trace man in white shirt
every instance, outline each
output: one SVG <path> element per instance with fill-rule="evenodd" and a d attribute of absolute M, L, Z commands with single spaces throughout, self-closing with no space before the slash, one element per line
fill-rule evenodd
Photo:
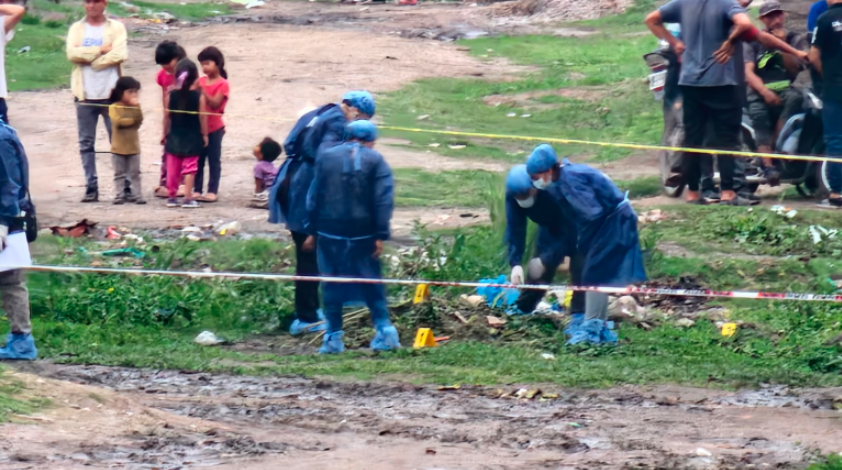
<path fill-rule="evenodd" d="M 12 39 L 14 35 L 14 29 L 25 13 L 25 8 L 21 6 L 8 3 L 3 0 L 0 0 L 0 120 L 8 124 L 8 109 L 6 99 L 8 95 L 8 91 L 5 73 L 5 55 L 6 43 Z"/>
<path fill-rule="evenodd" d="M 98 202 L 98 184 L 95 149 L 96 129 L 101 115 L 110 138 L 111 132 L 111 124 L 108 114 L 109 95 L 121 74 L 121 64 L 127 57 L 127 37 L 125 26 L 118 21 L 105 18 L 106 0 L 85 0 L 86 17 L 71 26 L 67 36 L 67 57 L 75 65 L 71 75 L 71 88 L 77 103 L 77 118 L 80 152 L 86 179 L 86 192 L 82 202 Z"/>

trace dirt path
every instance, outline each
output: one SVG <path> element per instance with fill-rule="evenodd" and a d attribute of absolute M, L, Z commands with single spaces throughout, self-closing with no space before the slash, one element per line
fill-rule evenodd
<path fill-rule="evenodd" d="M 28 111 L 15 114 L 15 122 L 30 156 L 33 189 L 42 225 L 74 222 L 85 217 L 106 224 L 143 228 L 161 228 L 173 225 L 207 224 L 221 220 L 242 220 L 246 230 L 275 231 L 279 228 L 265 223 L 266 211 L 246 208 L 253 192 L 251 147 L 266 135 L 282 139 L 302 109 L 337 100 L 348 89 L 365 88 L 377 93 L 392 91 L 420 78 L 440 76 L 484 76 L 498 79 L 521 70 L 501 63 L 478 62 L 453 45 L 439 41 L 401 38 L 387 35 L 389 28 L 412 29 L 412 19 L 395 13 L 393 20 L 385 8 L 378 9 L 377 33 L 362 33 L 357 27 L 343 28 L 297 26 L 289 23 L 308 23 L 313 7 L 296 2 L 271 2 L 276 14 L 301 21 L 274 21 L 270 24 L 218 23 L 169 29 L 167 34 L 130 40 L 129 57 L 123 73 L 139 78 L 143 86 L 142 103 L 147 118 L 141 131 L 144 192 L 149 195 L 160 171 L 161 133 L 160 90 L 155 83 L 154 47 L 162 38 L 178 40 L 193 58 L 204 46 L 216 44 L 224 50 L 233 94 L 227 109 L 227 131 L 223 145 L 223 176 L 220 202 L 195 211 L 166 210 L 159 199 L 146 206 L 111 206 L 113 187 L 109 153 L 99 155 L 101 203 L 89 205 L 78 204 L 85 187 L 77 150 L 75 112 L 69 90 L 15 93 L 12 106 Z M 394 167 L 418 167 L 433 170 L 461 168 L 503 169 L 498 164 L 448 158 L 384 144 L 380 149 Z M 396 233 L 407 232 L 415 218 L 432 223 L 452 211 L 401 209 L 396 212 Z M 416 27 L 440 17 L 435 9 L 430 15 L 417 15 Z M 101 127 L 96 150 L 106 152 L 110 146 Z M 130 28 L 138 27 L 129 21 Z"/>
<path fill-rule="evenodd" d="M 679 387 L 626 387 L 601 391 L 591 391 L 545 387 L 545 393 L 559 393 L 559 399 L 536 401 L 497 398 L 499 391 L 471 386 L 452 392 L 405 384 L 342 383 L 286 377 L 263 378 L 36 363 L 21 368 L 40 375 L 17 374 L 32 395 L 52 397 L 53 406 L 34 416 L 0 427 L 0 469 L 46 468 L 57 469 L 94 468 L 165 469 L 206 467 L 238 470 L 340 468 L 373 470 L 402 468 L 453 469 L 587 468 L 591 469 L 632 468 L 803 468 L 816 449 L 824 453 L 842 451 L 842 421 L 832 407 L 833 399 L 842 395 L 841 389 L 801 390 L 774 388 L 736 393 Z"/>

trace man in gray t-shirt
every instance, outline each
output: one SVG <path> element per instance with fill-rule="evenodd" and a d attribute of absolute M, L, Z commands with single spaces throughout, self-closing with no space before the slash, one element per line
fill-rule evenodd
<path fill-rule="evenodd" d="M 711 126 L 713 133 L 708 141 L 712 147 L 724 150 L 738 150 L 740 146 L 740 133 L 743 104 L 745 100 L 745 83 L 742 53 L 739 41 L 744 34 L 754 28 L 744 9 L 734 0 L 673 0 L 646 17 L 646 24 L 656 36 L 669 42 L 682 61 L 682 68 L 679 80 L 683 100 L 685 136 L 684 147 L 703 148 L 707 127 Z M 720 172 L 723 203 L 730 205 L 750 205 L 751 201 L 738 196 L 734 190 L 734 158 L 719 155 L 718 162 Z M 687 202 L 704 204 L 699 189 L 701 173 L 700 155 L 689 153 L 683 159 L 682 174 L 688 186 Z M 682 41 L 675 37 L 664 26 L 664 22 L 681 24 Z"/>

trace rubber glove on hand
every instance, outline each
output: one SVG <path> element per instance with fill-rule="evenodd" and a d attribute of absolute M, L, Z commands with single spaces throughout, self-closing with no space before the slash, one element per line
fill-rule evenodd
<path fill-rule="evenodd" d="M 2 252 L 8 245 L 8 239 L 9 229 L 8 227 L 4 225 L 0 225 L 0 252 Z"/>
<path fill-rule="evenodd" d="M 528 265 L 527 270 L 529 279 L 533 280 L 537 280 L 541 278 L 544 274 L 546 270 L 543 263 L 540 258 L 536 258 L 531 259 Z"/>
<path fill-rule="evenodd" d="M 522 267 L 519 265 L 512 268 L 511 275 L 510 274 L 511 283 L 517 285 L 523 284 L 524 280 L 524 272 Z"/>

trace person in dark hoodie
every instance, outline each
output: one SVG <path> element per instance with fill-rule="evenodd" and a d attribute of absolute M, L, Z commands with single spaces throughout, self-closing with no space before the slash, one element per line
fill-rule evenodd
<path fill-rule="evenodd" d="M 373 96 L 365 91 L 351 91 L 344 95 L 341 103 L 330 103 L 307 113 L 299 119 L 284 142 L 284 147 L 287 157 L 280 169 L 269 196 L 269 223 L 284 223 L 291 234 L 296 247 L 296 276 L 317 276 L 319 272 L 316 250 L 305 252 L 302 247 L 307 237 L 304 225 L 307 216 L 306 197 L 313 179 L 315 159 L 320 152 L 343 142 L 346 126 L 349 122 L 371 118 L 375 114 L 376 106 Z M 290 334 L 295 335 L 326 330 L 324 318 L 319 306 L 318 281 L 300 281 L 295 283 L 295 319 L 290 328 Z"/>

